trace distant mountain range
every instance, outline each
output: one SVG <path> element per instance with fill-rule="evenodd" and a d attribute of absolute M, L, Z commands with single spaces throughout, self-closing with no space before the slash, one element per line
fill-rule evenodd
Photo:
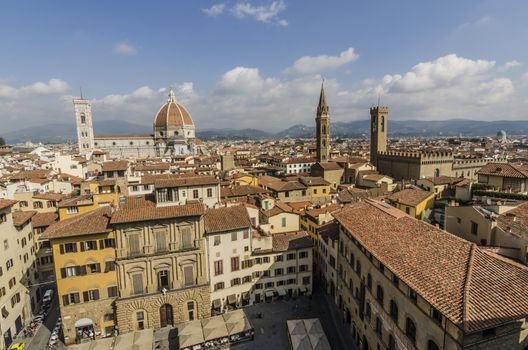
<path fill-rule="evenodd" d="M 503 130 L 509 135 L 528 135 L 528 120 L 479 121 L 463 119 L 449 119 L 451 120 L 435 121 L 409 120 L 389 121 L 389 134 L 394 137 L 411 136 L 456 136 L 460 135 L 467 136 L 495 136 L 499 130 Z M 197 131 L 197 137 L 205 140 L 212 139 L 230 139 L 234 140 L 251 139 L 289 138 L 304 138 L 315 137 L 315 127 L 298 124 L 276 133 L 272 133 L 256 129 L 206 129 Z M 18 143 L 27 141 L 47 143 L 62 143 L 76 140 L 75 125 L 70 123 L 53 123 L 35 127 L 30 127 L 2 134 L 7 143 Z M 150 127 L 119 120 L 107 120 L 94 123 L 94 130 L 96 134 L 109 133 L 151 133 Z M 354 137 L 369 136 L 370 123 L 367 119 L 357 121 L 332 123 L 331 131 L 333 137 Z"/>

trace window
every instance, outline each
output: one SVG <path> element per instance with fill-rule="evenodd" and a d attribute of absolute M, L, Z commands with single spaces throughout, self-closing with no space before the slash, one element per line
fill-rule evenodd
<path fill-rule="evenodd" d="M 438 309 L 432 308 L 432 314 L 431 316 L 434 321 L 439 324 L 442 322 L 442 316 Z"/>
<path fill-rule="evenodd" d="M 81 250 L 82 251 L 86 251 L 97 250 L 97 242 L 95 241 L 83 241 L 85 242 L 81 242 L 80 246 Z"/>
<path fill-rule="evenodd" d="M 224 289 L 225 285 L 224 287 L 224 282 L 218 282 L 220 283 L 216 283 L 214 286 L 214 290 L 216 291 L 219 290 Z"/>
<path fill-rule="evenodd" d="M 308 256 L 308 252 L 304 251 L 303 251 L 299 253 L 299 259 L 307 258 Z"/>
<path fill-rule="evenodd" d="M 398 320 L 398 307 L 395 301 L 393 300 L 391 300 L 390 303 L 390 316 L 397 324 Z"/>
<path fill-rule="evenodd" d="M 194 312 L 195 306 L 193 301 L 189 301 L 187 304 L 188 316 L 189 320 L 194 320 Z"/>
<path fill-rule="evenodd" d="M 163 289 L 167 289 L 166 290 L 170 289 L 170 284 L 169 271 L 167 270 L 163 270 L 158 272 L 158 289 L 159 291 L 163 291 Z"/>
<path fill-rule="evenodd" d="M 361 273 L 361 261 L 360 263 L 359 258 L 356 262 L 356 272 L 359 276 Z"/>
<path fill-rule="evenodd" d="M 77 244 L 75 243 L 65 243 L 65 244 L 60 246 L 61 254 L 68 253 L 72 253 L 77 252 Z"/>
<path fill-rule="evenodd" d="M 193 192 L 193 199 L 198 199 L 199 197 L 199 191 L 196 189 L 194 189 Z"/>
<path fill-rule="evenodd" d="M 461 218 L 459 217 L 456 218 L 457 224 L 461 224 Z"/>
<path fill-rule="evenodd" d="M 377 287 L 376 294 L 376 299 L 383 307 L 384 292 L 382 287 L 380 286 L 382 285 L 378 285 Z"/>
<path fill-rule="evenodd" d="M 107 288 L 108 296 L 109 297 L 117 297 L 118 295 L 118 290 L 117 286 L 112 286 Z"/>
<path fill-rule="evenodd" d="M 207 191 L 207 197 L 209 198 L 213 197 L 213 190 L 210 188 L 208 188 Z"/>
<path fill-rule="evenodd" d="M 115 239 L 111 238 L 106 239 L 102 240 L 102 247 L 103 249 L 108 248 L 115 248 Z"/>
<path fill-rule="evenodd" d="M 94 289 L 92 290 L 91 290 L 83 292 L 83 300 L 84 302 L 93 301 L 99 300 L 99 291 L 98 289 Z"/>
<path fill-rule="evenodd" d="M 288 253 L 287 256 L 287 260 L 295 260 L 296 258 L 296 254 L 294 253 Z"/>
<path fill-rule="evenodd" d="M 221 236 L 214 236 L 214 246 L 216 246 L 220 245 L 221 241 Z"/>
<path fill-rule="evenodd" d="M 478 224 L 472 221 L 471 222 L 471 232 L 473 235 L 477 235 L 478 233 Z"/>
<path fill-rule="evenodd" d="M 189 286 L 194 284 L 194 275 L 193 266 L 186 266 L 183 268 L 184 272 L 184 284 L 185 286 Z"/>
<path fill-rule="evenodd" d="M 270 257 L 269 256 L 265 256 L 264 258 L 263 256 L 263 263 L 269 263 L 270 261 Z"/>
<path fill-rule="evenodd" d="M 76 214 L 78 213 L 78 209 L 79 208 L 75 207 L 71 206 L 73 207 L 67 207 L 67 211 L 66 209 L 67 214 Z"/>
<path fill-rule="evenodd" d="M 248 239 L 249 237 L 249 231 L 244 231 L 243 234 L 243 239 Z"/>
<path fill-rule="evenodd" d="M 238 271 L 240 269 L 239 262 L 239 257 L 232 257 L 231 260 L 231 271 Z"/>
<path fill-rule="evenodd" d="M 263 288 L 263 284 L 261 283 L 256 283 L 255 285 L 255 289 L 262 289 Z"/>
<path fill-rule="evenodd" d="M 266 282 L 265 284 L 265 288 L 273 288 L 274 286 L 274 282 Z"/>
<path fill-rule="evenodd" d="M 308 265 L 300 265 L 299 268 L 299 272 L 304 272 L 308 271 Z"/>
<path fill-rule="evenodd" d="M 143 330 L 145 327 L 145 316 L 143 311 L 137 311 L 136 314 L 136 326 L 138 330 Z"/>
<path fill-rule="evenodd" d="M 237 232 L 232 232 L 231 235 L 231 241 L 236 241 L 237 239 Z"/>
<path fill-rule="evenodd" d="M 140 235 L 138 234 L 130 234 L 128 236 L 129 250 L 129 254 L 132 255 L 137 255 L 141 254 L 140 241 Z"/>
<path fill-rule="evenodd" d="M 406 214 L 410 214 L 410 208 L 409 207 L 405 207 L 405 210 Z"/>
<path fill-rule="evenodd" d="M 106 313 L 108 314 L 104 314 L 104 321 L 110 321 L 114 320 L 114 314 L 112 313 Z M 108 335 L 108 332 L 107 333 Z"/>
<path fill-rule="evenodd" d="M 380 318 L 378 317 L 376 317 L 375 326 L 375 331 L 378 336 L 378 337 L 382 338 L 382 323 Z"/>
<path fill-rule="evenodd" d="M 183 227 L 185 228 L 181 228 L 182 244 L 182 248 L 184 249 L 188 249 L 193 248 L 193 244 L 192 233 L 191 228 L 187 227 Z"/>
<path fill-rule="evenodd" d="M 80 120 L 81 124 L 85 124 L 86 122 L 86 116 L 83 114 L 80 115 Z"/>
<path fill-rule="evenodd" d="M 239 282 L 241 282 L 240 278 L 235 278 L 231 280 L 231 286 L 234 286 L 242 284 Z"/>
<path fill-rule="evenodd" d="M 66 306 L 70 304 L 75 304 L 80 303 L 80 297 L 79 293 L 76 292 L 72 293 L 66 294 L 62 296 L 63 305 Z"/>
<path fill-rule="evenodd" d="M 409 296 L 412 302 L 416 304 L 417 302 L 417 294 L 414 290 L 410 289 Z"/>
<path fill-rule="evenodd" d="M 163 252 L 167 250 L 166 236 L 167 236 L 166 232 L 155 232 L 156 248 L 156 252 Z"/>
<path fill-rule="evenodd" d="M 281 223 L 282 227 L 286 227 L 287 223 L 287 218 L 283 217 L 281 220 Z"/>
<path fill-rule="evenodd" d="M 135 295 L 139 294 L 143 294 L 144 290 L 143 280 L 142 276 L 143 277 L 141 273 L 136 274 L 132 275 L 132 280 L 133 294 Z"/>
<path fill-rule="evenodd" d="M 91 273 L 96 273 L 101 272 L 100 264 L 98 263 L 91 263 L 86 265 L 86 270 L 90 272 Z"/>
<path fill-rule="evenodd" d="M 406 335 L 409 339 L 415 346 L 416 342 L 416 327 L 414 322 L 409 318 L 406 319 L 406 324 L 405 331 Z"/>
<path fill-rule="evenodd" d="M 366 306 L 366 310 L 365 315 L 367 319 L 370 319 L 371 315 L 371 308 L 370 303 L 367 303 Z"/>
<path fill-rule="evenodd" d="M 214 266 L 215 276 L 217 276 L 223 274 L 223 261 L 221 260 L 219 260 L 214 262 Z"/>
<path fill-rule="evenodd" d="M 296 267 L 294 266 L 291 266 L 287 267 L 287 272 L 288 274 L 292 274 L 296 272 Z"/>
<path fill-rule="evenodd" d="M 304 285 L 308 285 L 310 284 L 310 280 L 311 280 L 310 276 L 305 276 L 304 278 L 303 276 L 302 283 Z"/>
<path fill-rule="evenodd" d="M 283 257 L 282 255 L 278 255 L 274 257 L 274 261 L 276 262 L 281 261 L 283 261 Z"/>
<path fill-rule="evenodd" d="M 370 273 L 368 273 L 367 276 L 367 287 L 370 291 L 372 288 L 372 277 Z"/>
<path fill-rule="evenodd" d="M 393 284 L 397 287 L 399 287 L 399 278 L 397 276 L 393 274 L 392 279 Z"/>
<path fill-rule="evenodd" d="M 278 268 L 274 270 L 274 275 L 277 276 L 283 275 L 284 271 L 284 269 L 282 268 Z"/>
<path fill-rule="evenodd" d="M 242 283 L 247 283 L 251 282 L 252 277 L 250 276 L 244 276 L 242 280 Z"/>
<path fill-rule="evenodd" d="M 396 350 L 396 348 L 395 339 L 392 334 L 390 336 L 389 334 L 388 350 Z"/>
<path fill-rule="evenodd" d="M 9 259 L 8 261 L 7 259 L 6 266 L 6 267 L 8 271 L 14 266 L 13 259 Z"/>
<path fill-rule="evenodd" d="M 427 344 L 427 350 L 439 350 L 439 346 L 434 342 L 435 341 L 429 340 Z"/>

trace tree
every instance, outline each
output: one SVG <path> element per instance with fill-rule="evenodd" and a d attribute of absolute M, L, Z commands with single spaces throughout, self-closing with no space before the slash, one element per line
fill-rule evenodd
<path fill-rule="evenodd" d="M 0 146 L 1 146 L 5 145 L 5 141 L 4 138 L 0 137 Z"/>

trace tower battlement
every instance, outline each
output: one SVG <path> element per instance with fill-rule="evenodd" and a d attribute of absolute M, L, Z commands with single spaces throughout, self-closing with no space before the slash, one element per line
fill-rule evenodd
<path fill-rule="evenodd" d="M 370 108 L 370 113 L 371 115 L 375 115 L 379 113 L 388 113 L 389 111 L 389 107 L 387 106 L 375 106 Z"/>

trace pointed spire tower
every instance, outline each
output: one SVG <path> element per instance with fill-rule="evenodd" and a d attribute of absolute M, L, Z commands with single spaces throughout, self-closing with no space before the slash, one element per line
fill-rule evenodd
<path fill-rule="evenodd" d="M 330 123 L 329 108 L 326 99 L 324 88 L 324 81 L 321 85 L 320 97 L 315 120 L 316 122 L 317 162 L 322 163 L 328 162 L 329 158 L 330 148 Z"/>

